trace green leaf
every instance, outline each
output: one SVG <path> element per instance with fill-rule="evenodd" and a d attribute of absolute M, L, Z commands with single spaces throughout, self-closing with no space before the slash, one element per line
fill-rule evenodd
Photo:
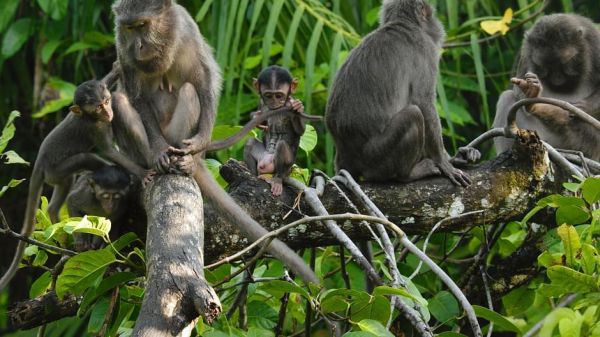
<path fill-rule="evenodd" d="M 349 332 L 343 335 L 343 337 L 378 337 L 380 336 L 367 332 L 362 331 L 360 332 Z"/>
<path fill-rule="evenodd" d="M 50 78 L 47 84 L 48 89 L 58 92 L 58 98 L 54 100 L 49 101 L 43 106 L 41 110 L 32 115 L 32 118 L 40 118 L 48 114 L 59 110 L 71 104 L 76 88 L 74 84 L 67 82 L 57 78 Z"/>
<path fill-rule="evenodd" d="M 383 296 L 388 295 L 396 295 L 405 297 L 416 301 L 423 306 L 428 306 L 427 302 L 424 298 L 420 297 L 414 296 L 405 289 L 403 288 L 394 288 L 387 286 L 379 286 L 374 289 L 373 294 L 374 296 L 381 295 Z"/>
<path fill-rule="evenodd" d="M 577 232 L 574 227 L 564 224 L 558 227 L 557 232 L 563 243 L 565 251 L 566 260 L 568 266 L 574 266 L 576 262 L 576 258 L 579 250 L 581 247 L 581 243 Z"/>
<path fill-rule="evenodd" d="M 9 28 L 5 34 L 3 40 L 1 53 L 3 57 L 8 59 L 18 52 L 34 31 L 33 26 L 33 20 L 30 18 L 23 18 L 13 23 Z"/>
<path fill-rule="evenodd" d="M 556 224 L 570 224 L 575 225 L 585 223 L 590 217 L 589 210 L 584 206 L 567 205 L 569 206 L 562 206 L 557 209 L 556 216 Z"/>
<path fill-rule="evenodd" d="M 116 253 L 116 251 L 120 251 L 129 245 L 133 242 L 140 239 L 138 237 L 135 233 L 131 232 L 128 232 L 115 241 L 110 245 L 103 249 L 108 250 L 112 252 L 112 253 Z"/>
<path fill-rule="evenodd" d="M 6 152 L 2 154 L 3 159 L 5 160 L 5 164 L 16 164 L 29 165 L 29 162 L 26 161 L 21 157 L 14 151 L 11 150 Z"/>
<path fill-rule="evenodd" d="M 259 301 L 253 301 L 248 304 L 248 319 L 249 325 L 269 330 L 271 330 L 277 325 L 278 317 L 278 312 L 271 308 L 267 303 Z"/>
<path fill-rule="evenodd" d="M 581 265 L 584 273 L 588 275 L 593 275 L 597 265 L 600 263 L 598 252 L 595 247 L 589 244 L 583 244 L 581 252 Z"/>
<path fill-rule="evenodd" d="M 56 50 L 62 43 L 62 41 L 58 40 L 51 40 L 44 44 L 44 45 L 41 52 L 42 60 L 43 64 L 47 64 L 50 59 Z"/>
<path fill-rule="evenodd" d="M 389 319 L 391 312 L 389 300 L 383 296 L 372 296 L 368 299 L 358 299 L 352 302 L 350 308 L 350 316 L 352 321 L 361 321 L 365 319 L 371 319 L 376 320 L 385 325 Z"/>
<path fill-rule="evenodd" d="M 557 308 L 545 317 L 544 323 L 542 327 L 539 332 L 538 337 L 552 337 L 554 329 L 558 325 L 560 321 L 564 319 L 571 320 L 575 320 L 575 313 L 572 309 L 566 308 Z"/>
<path fill-rule="evenodd" d="M 32 265 L 37 267 L 45 265 L 48 259 L 48 254 L 43 250 L 39 250 L 36 255 L 34 260 L 32 263 Z"/>
<path fill-rule="evenodd" d="M 359 328 L 363 331 L 368 332 L 380 337 L 394 337 L 394 335 L 389 332 L 381 323 L 375 320 L 367 319 L 363 320 L 362 320 L 357 324 Z"/>
<path fill-rule="evenodd" d="M 285 293 L 296 293 L 301 295 L 307 299 L 311 299 L 311 297 L 306 290 L 292 283 L 284 281 L 278 280 L 267 282 L 261 285 L 260 289 L 265 291 L 277 297 L 281 297 Z"/>
<path fill-rule="evenodd" d="M 459 306 L 457 301 L 452 294 L 447 291 L 441 291 L 428 301 L 429 303 L 428 307 L 431 314 L 440 322 L 444 323 L 450 321 L 454 318 L 460 316 L 460 311 Z"/>
<path fill-rule="evenodd" d="M 20 112 L 13 110 L 10 114 L 6 123 L 3 129 L 2 134 L 0 137 L 0 153 L 5 150 L 9 142 L 14 136 L 16 129 L 14 125 L 14 120 L 18 117 L 20 117 Z"/>
<path fill-rule="evenodd" d="M 12 188 L 17 186 L 26 180 L 24 179 L 19 180 L 13 179 L 12 178 L 8 185 L 4 186 L 0 189 L 0 197 L 2 197 L 9 188 Z"/>
<path fill-rule="evenodd" d="M 328 296 L 327 298 L 322 300 L 320 304 L 321 310 L 324 313 L 329 313 L 336 312 L 345 314 L 348 309 L 350 305 L 349 301 L 345 297 L 341 296 Z"/>
<path fill-rule="evenodd" d="M 584 274 L 564 266 L 553 266 L 547 269 L 548 276 L 552 282 L 551 284 L 562 288 L 563 293 L 580 293 L 598 291 L 598 287 L 597 283 L 598 281 L 597 277 Z"/>
<path fill-rule="evenodd" d="M 210 158 L 209 159 L 205 159 L 205 164 L 208 169 L 212 174 L 215 179 L 219 184 L 221 187 L 225 188 L 228 184 L 220 174 L 220 167 L 223 165 L 218 161 L 214 159 Z"/>
<path fill-rule="evenodd" d="M 284 0 L 273 0 L 271 3 L 271 7 L 269 11 L 269 17 L 266 26 L 264 35 L 262 41 L 262 46 L 261 50 L 263 51 L 262 60 L 262 68 L 266 68 L 269 64 L 271 55 L 270 53 L 273 42 L 274 37 L 277 26 L 280 13 L 285 2 Z"/>
<path fill-rule="evenodd" d="M 8 26 L 9 22 L 15 18 L 15 14 L 19 4 L 21 0 L 3 0 L 2 9 L 0 12 L 0 33 L 4 32 L 5 28 Z"/>
<path fill-rule="evenodd" d="M 581 189 L 582 183 L 578 183 L 566 182 L 568 183 L 563 183 L 563 187 L 569 191 L 574 193 L 578 191 L 579 191 L 580 187 Z"/>
<path fill-rule="evenodd" d="M 600 178 L 591 177 L 587 179 L 583 182 L 582 191 L 583 198 L 590 204 L 594 204 L 600 200 Z"/>
<path fill-rule="evenodd" d="M 105 319 L 110 303 L 110 298 L 107 296 L 101 298 L 94 306 L 92 310 L 88 324 L 87 332 L 91 334 L 97 334 L 101 329 Z"/>
<path fill-rule="evenodd" d="M 66 15 L 69 1 L 67 0 L 37 0 L 38 3 L 42 9 L 46 14 L 50 15 L 53 20 L 60 20 Z"/>
<path fill-rule="evenodd" d="M 49 289 L 51 285 L 52 279 L 51 273 L 48 271 L 46 271 L 38 278 L 33 282 L 29 291 L 29 299 L 33 299 L 44 294 Z"/>
<path fill-rule="evenodd" d="M 134 280 L 137 276 L 136 274 L 129 272 L 118 272 L 102 280 L 96 289 L 91 290 L 91 292 L 87 293 L 81 303 L 78 312 L 78 316 L 82 316 L 94 302 L 98 298 L 114 288 L 122 285 L 129 281 Z"/>
<path fill-rule="evenodd" d="M 84 252 L 69 259 L 65 265 L 63 272 L 59 275 L 56 286 L 56 290 L 58 297 L 62 299 L 67 292 L 73 293 L 75 295 L 80 295 L 86 289 L 94 285 L 104 273 L 109 265 L 117 261 L 115 257 L 110 251 L 104 250 L 90 251 Z"/>
<path fill-rule="evenodd" d="M 514 332 L 519 333 L 521 332 L 519 328 L 512 323 L 503 316 L 493 311 L 481 306 L 474 305 L 473 307 L 475 312 L 477 316 L 488 320 L 489 321 L 494 323 L 496 327 L 504 331 L 510 331 Z"/>
<path fill-rule="evenodd" d="M 467 336 L 462 334 L 450 331 L 446 331 L 436 335 L 438 337 L 467 337 Z"/>
<path fill-rule="evenodd" d="M 69 234 L 79 233 L 83 233 L 95 235 L 101 237 L 108 237 L 111 228 L 111 224 L 110 220 L 103 217 L 93 216 L 88 216 L 86 215 L 79 221 L 68 222 L 64 227 L 64 231 Z"/>
<path fill-rule="evenodd" d="M 307 152 L 308 153 L 312 151 L 316 146 L 318 140 L 318 136 L 316 131 L 314 127 L 311 125 L 306 125 L 306 129 L 300 140 L 300 148 Z"/>
<path fill-rule="evenodd" d="M 65 56 L 72 53 L 85 50 L 97 50 L 101 49 L 101 47 L 95 44 L 87 42 L 76 42 L 67 48 L 67 50 L 61 55 Z"/>
<path fill-rule="evenodd" d="M 200 22 L 203 20 L 213 2 L 213 0 L 205 0 L 203 4 L 196 16 L 195 19 L 195 21 L 199 23 Z"/>
<path fill-rule="evenodd" d="M 275 336 L 274 332 L 266 330 L 253 327 L 252 327 L 248 329 L 248 331 L 246 337 L 275 337 Z"/>
<path fill-rule="evenodd" d="M 524 312 L 531 307 L 535 299 L 535 291 L 524 286 L 513 290 L 502 298 L 503 307 L 504 307 L 508 315 L 513 316 L 519 315 Z"/>

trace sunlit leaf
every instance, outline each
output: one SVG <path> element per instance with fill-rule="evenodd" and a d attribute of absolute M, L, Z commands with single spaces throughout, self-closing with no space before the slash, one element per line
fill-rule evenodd
<path fill-rule="evenodd" d="M 584 274 L 564 266 L 553 266 L 547 269 L 548 276 L 552 282 L 551 284 L 561 288 L 562 293 L 580 293 L 598 291 L 598 277 Z"/>
<path fill-rule="evenodd" d="M 318 137 L 317 133 L 315 129 L 312 125 L 306 125 L 306 129 L 300 140 L 300 148 L 307 152 L 307 153 L 312 151 L 315 148 L 318 141 Z"/>
<path fill-rule="evenodd" d="M 22 183 L 26 179 L 22 179 L 18 180 L 16 179 L 11 179 L 9 183 L 1 188 L 0 191 L 0 197 L 2 197 L 6 192 L 9 188 L 12 188 L 17 186 Z"/>
<path fill-rule="evenodd" d="M 29 162 L 26 161 L 19 155 L 14 151 L 11 150 L 6 152 L 2 154 L 2 158 L 5 160 L 4 164 L 16 164 L 29 165 Z"/>
<path fill-rule="evenodd" d="M 582 189 L 582 194 L 584 199 L 590 204 L 594 204 L 600 200 L 600 178 L 591 177 L 587 179 L 583 182 Z"/>
<path fill-rule="evenodd" d="M 51 271 L 46 271 L 38 278 L 33 282 L 29 291 L 29 297 L 32 299 L 37 297 L 45 293 L 50 287 L 52 280 L 52 276 L 50 272 Z"/>
<path fill-rule="evenodd" d="M 357 324 L 359 328 L 363 331 L 368 332 L 380 337 L 393 337 L 394 335 L 387 330 L 381 323 L 375 320 L 367 319 L 363 320 L 362 320 Z"/>
<path fill-rule="evenodd" d="M 495 34 L 499 32 L 503 35 L 507 33 L 509 29 L 509 25 L 512 21 L 513 15 L 513 10 L 509 7 L 505 12 L 503 18 L 499 20 L 485 20 L 480 23 L 482 30 L 491 35 Z"/>
<path fill-rule="evenodd" d="M 6 123 L 3 129 L 2 134 L 0 137 L 0 153 L 2 153 L 6 148 L 9 142 L 14 136 L 16 129 L 14 122 L 15 118 L 20 117 L 20 113 L 14 109 L 10 114 Z"/>
<path fill-rule="evenodd" d="M 574 227 L 564 224 L 557 228 L 557 233 L 561 239 L 564 246 L 566 259 L 569 266 L 574 266 L 576 257 L 581 246 L 580 238 L 577 232 Z"/>

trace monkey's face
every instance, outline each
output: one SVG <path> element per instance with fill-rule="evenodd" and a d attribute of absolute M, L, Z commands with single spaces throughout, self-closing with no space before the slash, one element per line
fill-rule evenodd
<path fill-rule="evenodd" d="M 286 83 L 282 83 L 276 88 L 272 88 L 262 85 L 260 86 L 260 90 L 261 98 L 264 104 L 268 106 L 272 110 L 277 109 L 283 107 L 286 103 L 289 97 L 290 93 L 290 84 Z"/>
<path fill-rule="evenodd" d="M 550 45 L 534 49 L 531 54 L 531 71 L 538 75 L 543 84 L 554 91 L 563 92 L 571 92 L 583 80 L 582 75 L 585 71 L 585 61 L 583 57 L 584 53 L 580 51 L 578 47 L 573 45 L 554 46 Z"/>
<path fill-rule="evenodd" d="M 111 215 L 118 210 L 125 196 L 125 192 L 121 190 L 115 190 L 107 189 L 96 186 L 94 191 L 96 199 L 98 200 L 103 210 L 107 215 L 107 216 Z"/>

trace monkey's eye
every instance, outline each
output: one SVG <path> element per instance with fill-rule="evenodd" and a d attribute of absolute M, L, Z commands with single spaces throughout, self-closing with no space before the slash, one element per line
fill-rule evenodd
<path fill-rule="evenodd" d="M 114 194 L 113 197 L 115 199 L 120 199 L 121 197 L 121 195 L 119 194 Z"/>
<path fill-rule="evenodd" d="M 110 199 L 110 194 L 108 193 L 104 193 L 100 196 L 104 199 Z"/>
<path fill-rule="evenodd" d="M 283 100 L 285 97 L 285 95 L 281 93 L 278 93 L 274 95 L 275 99 L 279 100 Z"/>

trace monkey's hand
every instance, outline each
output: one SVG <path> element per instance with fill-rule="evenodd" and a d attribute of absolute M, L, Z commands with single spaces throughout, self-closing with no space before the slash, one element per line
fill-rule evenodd
<path fill-rule="evenodd" d="M 271 186 L 271 191 L 274 196 L 279 196 L 281 195 L 283 190 L 283 186 L 282 179 L 278 177 L 273 177 L 268 181 Z"/>
<path fill-rule="evenodd" d="M 446 161 L 441 161 L 443 162 L 437 163 L 438 168 L 440 169 L 441 173 L 449 178 L 453 184 L 460 186 L 466 187 L 471 185 L 472 181 L 471 181 L 470 177 L 461 170 L 454 167 L 450 162 Z"/>
<path fill-rule="evenodd" d="M 533 73 L 529 72 L 524 75 L 523 79 L 517 78 L 511 78 L 511 82 L 519 87 L 525 96 L 525 98 L 536 98 L 541 96 L 543 90 L 542 85 L 538 77 Z"/>
<path fill-rule="evenodd" d="M 149 170 L 147 170 L 145 175 L 142 180 L 142 186 L 146 187 L 147 185 L 153 181 L 157 173 L 155 170 L 151 169 Z"/>
<path fill-rule="evenodd" d="M 196 165 L 194 159 L 192 155 L 187 155 L 183 156 L 174 158 L 173 155 L 171 161 L 175 167 L 174 166 L 172 173 L 185 174 L 183 175 L 191 176 L 195 169 L 196 169 Z"/>
<path fill-rule="evenodd" d="M 302 113 L 304 112 L 304 106 L 302 102 L 302 101 L 292 98 L 290 98 L 290 103 L 292 108 L 295 112 Z"/>
<path fill-rule="evenodd" d="M 171 165 L 168 151 L 160 151 L 158 155 L 154 157 L 153 161 L 154 165 L 154 167 L 153 167 L 156 172 L 161 174 L 165 174 L 170 172 L 170 167 Z"/>
<path fill-rule="evenodd" d="M 454 157 L 450 159 L 450 163 L 454 166 L 463 167 L 467 165 L 478 161 L 481 157 L 480 151 L 472 147 L 459 147 L 458 151 Z"/>
<path fill-rule="evenodd" d="M 181 157 L 189 155 L 193 155 L 202 151 L 204 151 L 209 144 L 211 140 L 207 140 L 206 137 L 202 137 L 194 136 L 196 137 L 189 138 L 182 141 L 182 148 L 168 147 L 168 153 L 172 155 L 176 155 Z"/>

